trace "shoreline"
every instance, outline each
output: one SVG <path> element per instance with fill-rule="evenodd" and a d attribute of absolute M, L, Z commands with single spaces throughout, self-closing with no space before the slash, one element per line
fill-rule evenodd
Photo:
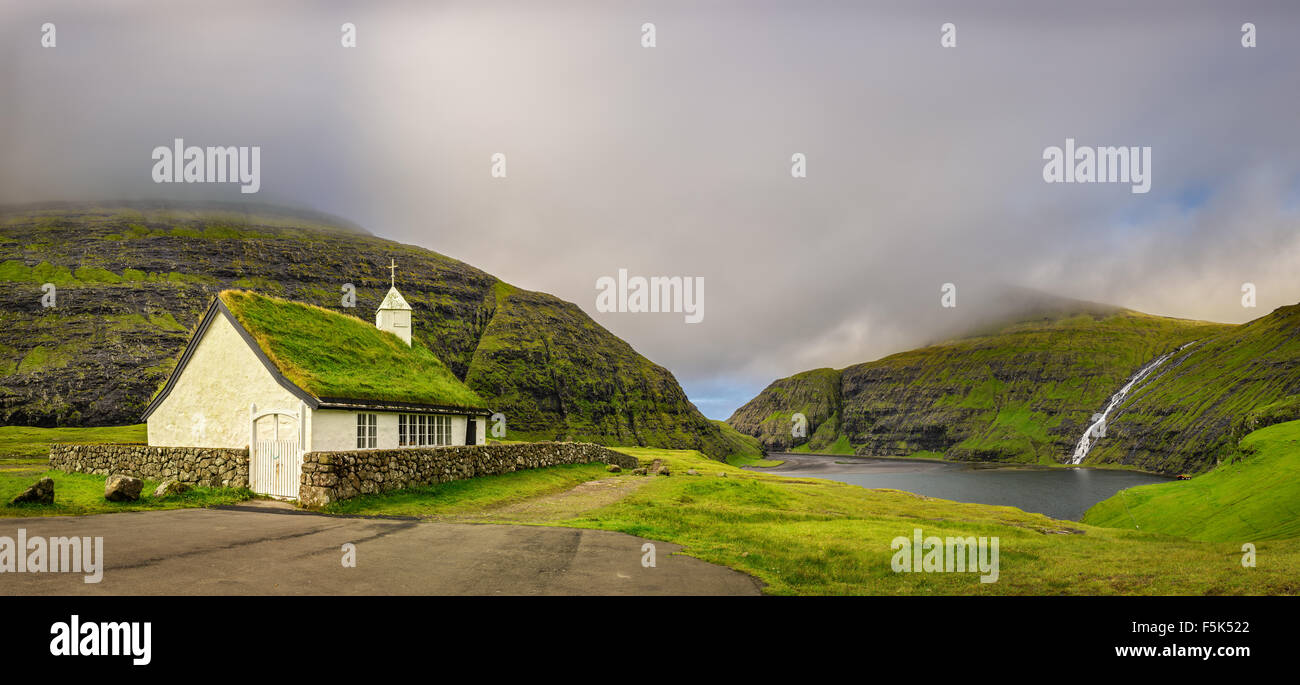
<path fill-rule="evenodd" d="M 925 457 L 848 455 L 812 452 L 771 452 L 764 458 L 795 457 L 829 457 L 854 461 L 872 460 L 905 463 L 923 462 L 990 469 L 1015 468 L 1037 470 L 1084 469 L 1114 471 L 1125 471 L 1161 477 L 1176 481 L 1178 476 L 1132 466 L 1123 465 L 1063 464 L 1053 465 L 992 461 L 964 461 Z M 781 467 L 752 467 L 766 471 L 771 471 Z M 785 463 L 792 461 L 788 458 Z"/>

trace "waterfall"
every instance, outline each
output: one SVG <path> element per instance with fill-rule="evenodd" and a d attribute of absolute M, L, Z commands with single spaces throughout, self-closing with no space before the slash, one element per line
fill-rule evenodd
<path fill-rule="evenodd" d="M 1090 424 L 1081 437 L 1077 445 L 1071 460 L 1071 464 L 1080 464 L 1088 454 L 1093 444 L 1092 437 L 1105 422 L 1111 411 L 1120 405 L 1134 386 L 1173 355 L 1196 342 L 1194 341 L 1182 346 L 1173 352 L 1166 353 L 1140 369 L 1120 390 L 1113 395 L 1099 419 Z"/>

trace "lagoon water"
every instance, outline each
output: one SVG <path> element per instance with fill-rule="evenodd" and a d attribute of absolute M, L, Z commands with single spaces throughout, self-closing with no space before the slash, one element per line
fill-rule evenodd
<path fill-rule="evenodd" d="M 770 454 L 769 459 L 786 460 L 782 466 L 757 470 L 789 476 L 823 478 L 871 488 L 891 488 L 954 501 L 1011 506 L 1061 519 L 1078 520 L 1093 505 L 1123 489 L 1139 485 L 1169 481 L 1166 477 L 1129 471 L 1075 467 L 1069 468 L 1029 468 L 1010 465 L 972 465 L 923 460 L 790 454 Z"/>

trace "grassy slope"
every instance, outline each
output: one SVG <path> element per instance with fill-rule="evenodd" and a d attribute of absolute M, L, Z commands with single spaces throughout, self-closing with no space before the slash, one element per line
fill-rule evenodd
<path fill-rule="evenodd" d="M 494 288 L 495 311 L 473 356 L 465 382 L 507 408 L 508 437 L 515 439 L 589 441 L 612 445 L 653 445 L 701 450 L 717 458 L 760 455 L 760 449 L 737 435 L 728 436 L 695 409 L 670 372 L 636 353 L 626 342 L 609 335 L 574 304 L 500 283 Z M 547 325 L 540 332 L 534 322 L 539 316 Z M 563 340 L 577 340 L 584 344 L 563 344 Z M 537 388 L 552 388 L 550 392 L 538 393 Z"/>
<path fill-rule="evenodd" d="M 759 437 L 770 450 L 807 445 L 811 451 L 871 455 L 939 454 L 956 459 L 999 460 L 1053 464 L 1069 454 L 1089 419 L 1134 371 L 1149 360 L 1188 341 L 1222 332 L 1226 326 L 1126 312 L 1114 314 L 1086 314 L 1016 323 L 992 333 L 909 351 L 841 370 L 819 369 L 776 381 L 727 420 L 742 432 Z M 808 417 L 810 434 L 807 443 L 790 438 L 790 415 L 800 411 Z"/>
<path fill-rule="evenodd" d="M 1241 566 L 1239 544 L 1189 541 L 1141 532 L 1115 530 L 1061 521 L 1007 507 L 955 503 L 892 490 L 871 490 L 825 480 L 787 478 L 710 463 L 697 453 L 643 448 L 620 448 L 644 461 L 664 458 L 675 475 L 657 478 L 617 503 L 585 513 L 563 524 L 614 530 L 686 545 L 686 554 L 748 572 L 767 583 L 767 593 L 782 594 L 1300 594 L 1300 539 L 1259 543 L 1259 556 L 1271 561 L 1249 570 Z M 999 536 L 1001 574 L 997 583 L 982 584 L 974 573 L 892 573 L 892 538 L 910 535 L 914 527 L 934 536 Z M 702 476 L 683 476 L 688 468 L 697 468 Z"/>
<path fill-rule="evenodd" d="M 772 383 L 753 400 L 737 410 L 727 422 L 740 432 L 755 437 L 763 446 L 776 450 L 789 449 L 797 445 L 808 451 L 823 452 L 839 438 L 841 402 L 840 394 L 841 374 L 837 369 L 824 368 L 805 371 Z M 804 442 L 792 436 L 793 418 L 795 413 L 802 413 L 807 420 L 808 440 Z"/>
<path fill-rule="evenodd" d="M 1204 339 L 1161 367 L 1150 381 L 1133 392 L 1108 423 L 1106 436 L 1089 455 L 1089 462 L 1118 462 L 1149 468 L 1158 467 L 1168 471 L 1194 473 L 1214 466 L 1217 460 L 1231 456 L 1239 439 L 1256 428 L 1300 417 L 1300 304 L 1277 309 L 1268 315 Z"/>
<path fill-rule="evenodd" d="M 417 336 L 409 347 L 397 337 L 355 317 L 304 304 L 244 291 L 227 291 L 220 294 L 222 300 L 272 361 L 288 379 L 318 397 L 400 401 L 461 407 L 485 407 L 484 401 L 452 374 Z"/>
<path fill-rule="evenodd" d="M 753 437 L 739 432 L 723 421 L 717 420 L 709 420 L 721 430 L 723 440 L 728 443 L 730 455 L 726 460 L 733 465 L 752 465 L 768 467 L 780 465 L 784 461 L 764 459 L 765 451 L 759 441 Z"/>
<path fill-rule="evenodd" d="M 1257 430 L 1241 440 L 1239 458 L 1190 480 L 1142 486 L 1123 491 L 1091 508 L 1082 520 L 1093 525 L 1141 530 L 1201 540 L 1241 543 L 1272 539 L 1300 537 L 1300 421 L 1292 421 Z"/>

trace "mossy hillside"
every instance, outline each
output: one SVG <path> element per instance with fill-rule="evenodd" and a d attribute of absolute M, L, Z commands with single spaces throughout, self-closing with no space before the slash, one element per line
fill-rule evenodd
<path fill-rule="evenodd" d="M 1289 421 L 1257 430 L 1243 437 L 1233 458 L 1211 471 L 1187 480 L 1141 486 L 1125 490 L 1097 504 L 1086 513 L 1083 521 L 1092 525 L 1139 530 L 1199 540 L 1242 543 L 1285 538 L 1300 538 L 1300 421 Z"/>
<path fill-rule="evenodd" d="M 493 289 L 494 314 L 483 332 L 465 382 L 507 408 L 508 438 L 593 441 L 611 445 L 648 445 L 699 450 L 720 458 L 741 454 L 755 457 L 761 452 L 748 442 L 724 436 L 719 427 L 697 412 L 670 372 L 639 355 L 626 342 L 611 336 L 573 304 L 503 284 Z M 539 320 L 546 325 L 539 331 Z"/>
<path fill-rule="evenodd" d="M 759 440 L 753 437 L 739 432 L 724 421 L 718 420 L 709 420 L 721 431 L 723 439 L 732 444 L 732 456 L 744 459 L 754 459 L 764 455 L 765 451 Z"/>
<path fill-rule="evenodd" d="M 410 346 L 397 337 L 355 317 L 304 304 L 244 291 L 226 290 L 218 296 L 285 377 L 316 397 L 405 402 L 471 408 L 486 408 L 485 401 L 462 383 L 426 346 L 421 337 L 414 337 Z"/>
<path fill-rule="evenodd" d="M 1174 472 L 1198 473 L 1233 455 L 1238 440 L 1254 429 L 1281 421 L 1300 419 L 1300 310 L 1300 304 L 1280 308 L 1256 320 L 1205 337 L 1161 366 L 1117 408 L 1107 424 L 1107 435 L 1090 453 L 1088 463 L 1119 463 Z"/>
<path fill-rule="evenodd" d="M 396 259 L 398 288 L 414 310 L 414 335 L 461 380 L 506 418 L 510 438 L 568 435 L 596 442 L 697 446 L 722 459 L 738 449 L 688 401 L 669 372 L 643 358 L 572 305 L 545 294 L 520 290 L 468 265 L 432 251 L 379 238 L 329 217 L 269 207 L 234 208 L 220 204 L 117 205 L 69 205 L 0 209 L 0 264 L 10 263 L 11 278 L 0 278 L 0 369 L 15 370 L 36 346 L 44 348 L 19 371 L 0 378 L 0 422 L 27 425 L 100 425 L 134 423 L 169 372 L 202 313 L 217 291 L 234 288 L 250 289 L 368 319 L 389 287 L 389 259 Z M 57 308 L 40 307 L 40 287 L 51 268 L 61 282 Z M 355 309 L 344 308 L 340 302 L 345 282 L 356 287 Z M 546 358 L 559 361 L 555 367 L 544 366 Z M 502 346 L 519 343 L 519 353 Z"/>
<path fill-rule="evenodd" d="M 840 372 L 827 367 L 803 372 L 771 383 L 758 397 L 766 399 L 751 411 L 748 405 L 735 413 L 727 422 L 740 432 L 757 438 L 762 445 L 775 450 L 787 449 L 798 446 L 811 451 L 825 451 L 838 437 L 841 406 L 840 387 Z M 793 437 L 794 414 L 803 414 L 806 419 L 807 436 L 802 439 Z M 765 414 L 759 415 L 763 409 L 771 409 Z"/>
<path fill-rule="evenodd" d="M 995 332 L 917 349 L 837 371 L 825 369 L 807 372 L 776 381 L 727 420 L 729 424 L 760 439 L 769 450 L 807 446 L 808 450 L 881 456 L 935 453 L 954 459 L 1056 464 L 1070 454 L 1093 413 L 1102 409 L 1110 396 L 1144 363 L 1187 342 L 1224 332 L 1228 326 L 1120 311 L 1114 314 L 1100 311 L 1015 322 Z M 808 416 L 810 438 L 805 442 L 791 437 L 789 416 L 798 410 Z"/>

